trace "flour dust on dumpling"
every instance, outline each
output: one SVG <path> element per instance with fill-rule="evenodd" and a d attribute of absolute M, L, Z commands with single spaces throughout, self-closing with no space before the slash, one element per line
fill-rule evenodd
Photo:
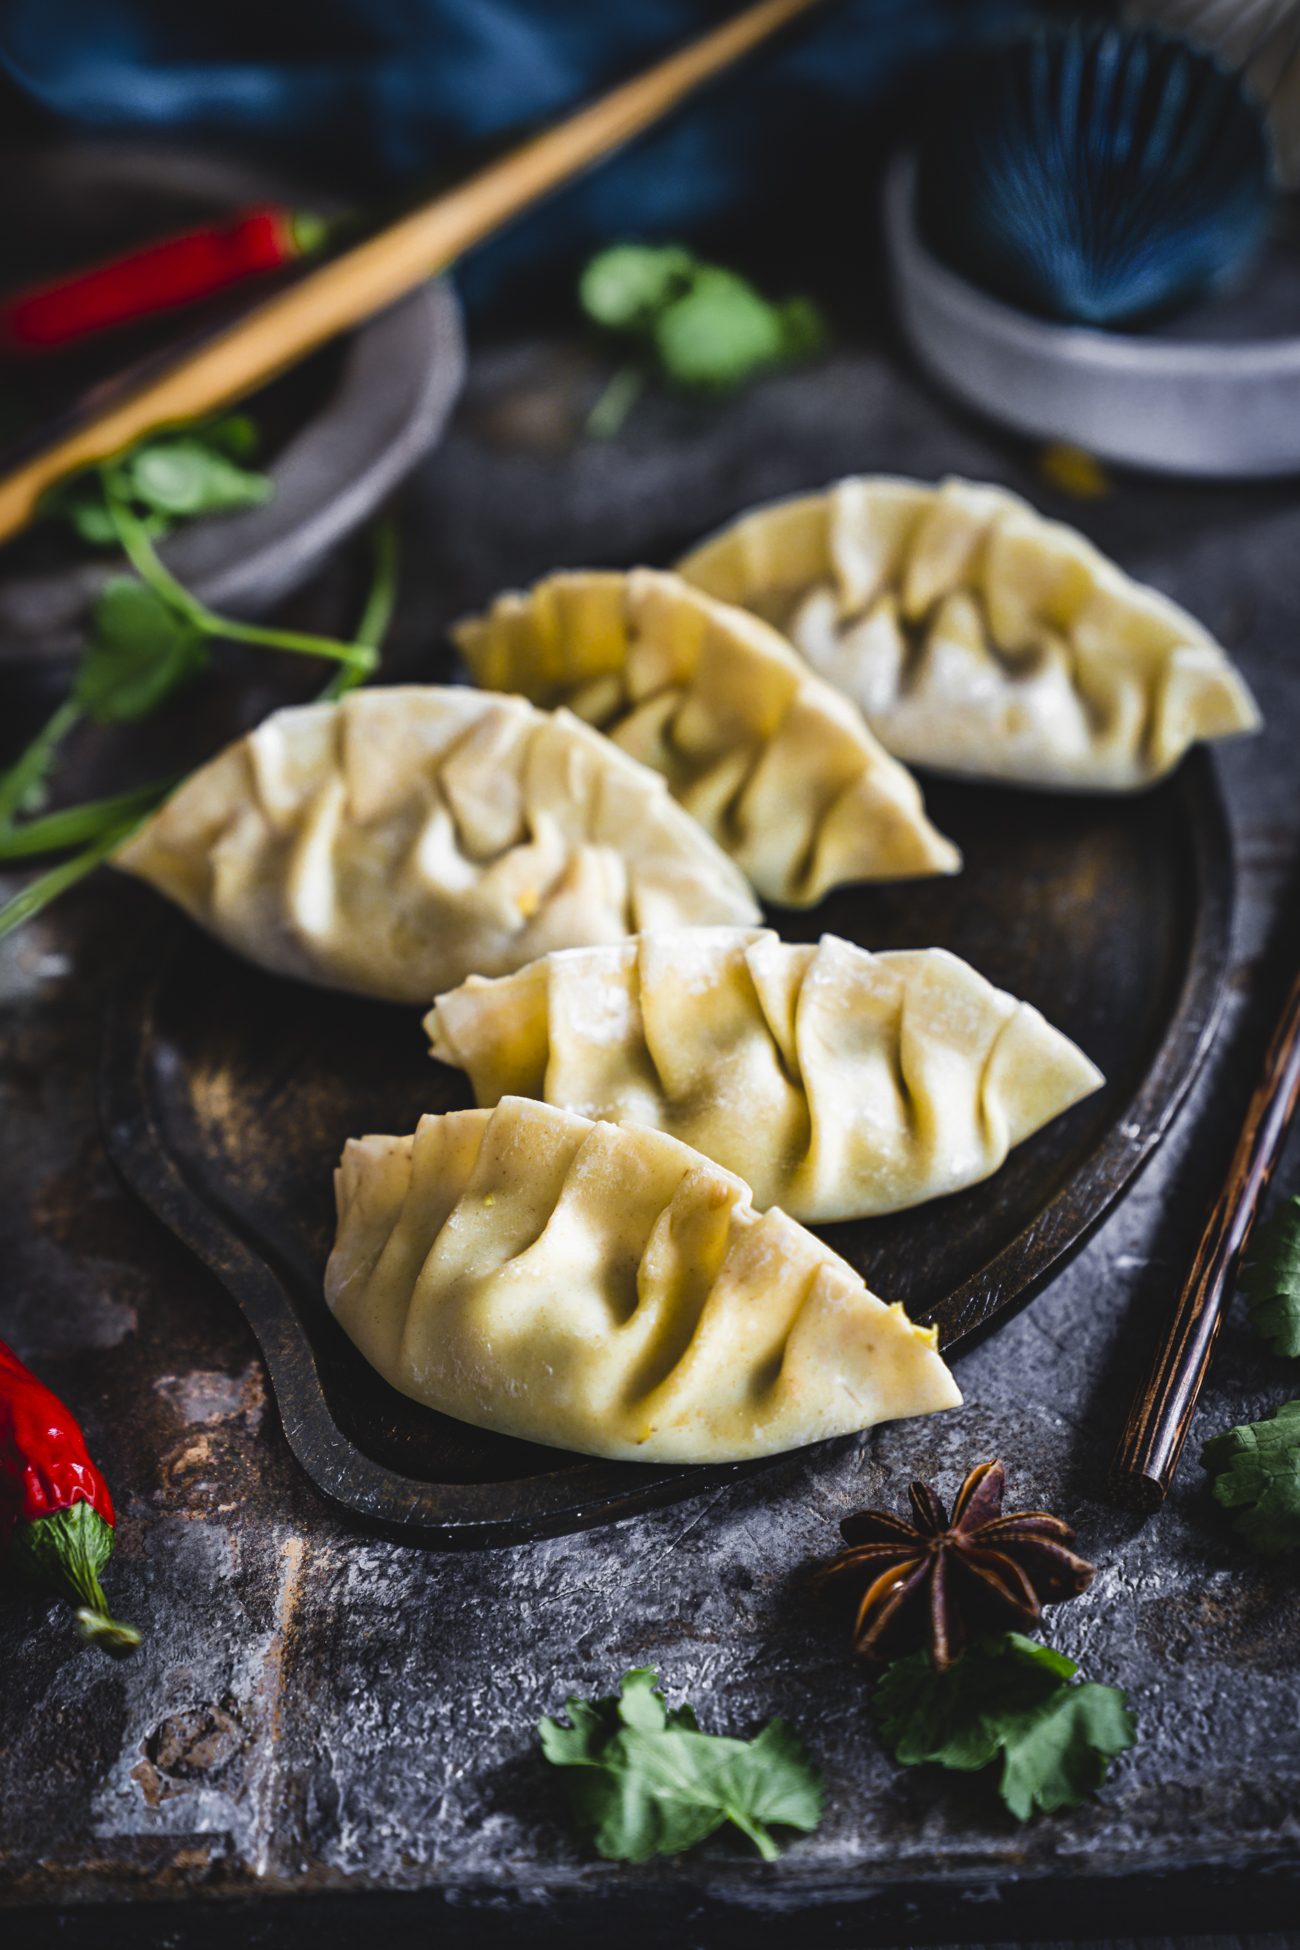
<path fill-rule="evenodd" d="M 638 568 L 630 573 L 574 572 L 551 575 L 526 592 L 502 595 L 484 616 L 463 621 L 453 633 L 477 683 L 494 690 L 520 692 L 539 704 L 566 706 L 665 777 L 673 794 L 741 866 L 763 898 L 786 906 L 810 906 L 843 882 L 898 879 L 957 871 L 960 855 L 928 822 L 916 782 L 871 734 L 860 712 L 838 690 L 816 678 L 781 635 L 739 609 L 713 602 L 673 575 Z"/>
<path fill-rule="evenodd" d="M 462 1421 L 527 1440 L 611 1458 L 680 1463 L 714 1463 L 760 1456 L 957 1404 L 961 1396 L 935 1347 L 935 1336 L 872 1294 L 852 1268 L 784 1213 L 754 1211 L 746 1185 L 676 1139 L 648 1129 L 597 1122 L 542 1104 L 506 1097 L 497 1107 L 425 1117 L 411 1137 L 371 1136 L 348 1142 L 336 1180 L 338 1229 L 325 1280 L 327 1303 L 366 1359 L 400 1392 Z"/>
<path fill-rule="evenodd" d="M 503 973 L 559 946 L 614 941 L 640 928 L 758 919 L 756 904 L 740 872 L 668 794 L 663 781 L 566 713 L 542 713 L 519 698 L 490 697 L 464 688 L 404 687 L 357 691 L 338 701 L 279 711 L 194 774 L 114 856 L 114 864 L 150 882 L 236 951 L 274 972 L 395 1001 L 419 1002 L 473 973 Z"/>
<path fill-rule="evenodd" d="M 1043 519 L 1028 503 L 999 488 L 950 479 L 938 487 L 884 477 L 849 478 L 822 492 L 749 512 L 691 553 L 679 566 L 680 574 L 720 600 L 745 606 L 783 631 L 814 668 L 858 703 L 885 747 L 910 763 L 960 774 L 1051 788 L 1120 791 L 1144 787 L 1170 771 L 1193 744 L 1256 729 L 1259 713 L 1242 677 L 1202 625 L 1157 592 L 1132 580 L 1070 527 Z"/>
<path fill-rule="evenodd" d="M 957 957 L 941 949 L 871 953 L 829 935 L 815 945 L 786 943 L 767 930 L 702 929 L 646 935 L 609 947 L 563 951 L 499 980 L 474 979 L 438 999 L 426 1022 L 434 1056 L 467 1071 L 480 1106 L 511 1094 L 537 1097 L 586 1115 L 652 1126 L 687 1142 L 748 1182 L 759 1208 L 776 1204 L 807 1223 L 885 1215 L 989 1177 L 1017 1145 L 1101 1084 L 1101 1074 L 1083 1053 L 1034 1008 L 997 989 Z"/>

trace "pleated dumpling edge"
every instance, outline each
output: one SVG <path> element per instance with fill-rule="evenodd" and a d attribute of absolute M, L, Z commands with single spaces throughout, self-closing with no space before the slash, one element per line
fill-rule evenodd
<path fill-rule="evenodd" d="M 430 993 L 475 971 L 503 973 L 557 947 L 619 939 L 643 926 L 755 921 L 759 910 L 741 872 L 669 795 L 662 780 L 570 715 L 461 687 L 408 686 L 363 689 L 341 700 L 279 710 L 192 775 L 115 854 L 113 864 L 153 884 L 235 951 L 276 973 L 395 1001 L 427 1003 Z"/>
<path fill-rule="evenodd" d="M 959 1404 L 959 1392 L 928 1331 L 871 1293 L 854 1270 L 783 1212 L 756 1213 L 744 1183 L 662 1132 L 589 1120 L 533 1101 L 506 1097 L 496 1108 L 425 1117 L 411 1136 L 350 1140 L 336 1177 L 338 1231 L 326 1274 L 326 1301 L 363 1355 L 401 1393 L 467 1423 L 542 1444 L 615 1459 L 681 1463 L 743 1460 Z"/>
<path fill-rule="evenodd" d="M 1041 516 L 1028 502 L 1001 488 L 951 478 L 938 485 L 882 476 L 846 478 L 822 492 L 754 508 L 705 540 L 676 565 L 681 575 L 721 601 L 745 606 L 783 631 L 817 671 L 858 703 L 883 745 L 908 764 L 1048 789 L 1131 791 L 1158 781 L 1196 743 L 1254 730 L 1261 719 L 1245 680 L 1209 632 L 1168 598 L 1131 578 L 1070 526 Z"/>
<path fill-rule="evenodd" d="M 510 1094 L 534 1096 L 585 1115 L 650 1125 L 690 1144 L 745 1180 L 759 1207 L 778 1205 L 806 1224 L 882 1216 L 965 1188 L 999 1170 L 1009 1151 L 1100 1086 L 1102 1074 L 1073 1041 L 1030 1005 L 999 989 L 945 949 L 869 951 L 829 934 L 816 943 L 787 943 L 770 931 L 710 927 L 639 936 L 607 948 L 565 950 L 497 981 L 475 978 L 437 999 L 425 1022 L 434 1057 L 467 1071 L 480 1106 Z"/>
<path fill-rule="evenodd" d="M 666 779 L 674 796 L 740 866 L 763 898 L 787 906 L 808 907 L 839 885 L 957 872 L 961 855 L 928 819 L 918 784 L 875 738 L 854 702 L 816 675 L 779 632 L 741 608 L 719 603 L 670 572 L 639 568 L 628 571 L 563 571 L 544 578 L 527 591 L 502 594 L 482 616 L 466 618 L 452 632 L 476 682 L 492 690 L 521 692 L 537 704 L 566 706 Z"/>

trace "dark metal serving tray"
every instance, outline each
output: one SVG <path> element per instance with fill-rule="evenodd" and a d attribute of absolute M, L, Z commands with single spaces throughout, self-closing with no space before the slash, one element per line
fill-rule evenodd
<path fill-rule="evenodd" d="M 505 1543 L 582 1528 L 692 1495 L 751 1464 L 693 1468 L 594 1461 L 476 1430 L 405 1400 L 367 1365 L 329 1315 L 320 1285 L 333 1227 L 331 1172 L 348 1135 L 411 1129 L 420 1114 L 469 1104 L 465 1078 L 428 1059 L 419 1013 L 309 989 L 248 968 L 174 916 L 160 917 L 158 957 L 118 995 L 106 1028 L 101 1107 L 110 1154 L 141 1198 L 227 1285 L 260 1343 L 291 1449 L 320 1492 L 369 1525 L 434 1545 Z M 772 923 L 791 940 L 832 932 L 871 948 L 946 945 L 999 985 L 1038 1005 L 1103 1067 L 1108 1085 L 1014 1152 L 996 1177 L 970 1190 L 893 1217 L 825 1228 L 822 1235 L 881 1293 L 938 1325 L 948 1355 L 1024 1303 L 1085 1239 L 1136 1174 L 1171 1122 L 1212 1035 L 1228 960 L 1232 886 L 1230 842 L 1212 759 L 1199 751 L 1161 788 L 1137 797 L 1057 797 L 936 781 L 926 795 L 937 824 L 963 847 L 967 866 L 959 878 L 843 891 L 810 913 L 774 913 Z"/>

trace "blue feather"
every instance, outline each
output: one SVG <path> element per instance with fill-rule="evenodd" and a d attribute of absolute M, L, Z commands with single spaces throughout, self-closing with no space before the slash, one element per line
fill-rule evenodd
<path fill-rule="evenodd" d="M 1268 229 L 1272 194 L 1268 148 L 1261 117 L 1236 79 L 1203 52 L 1153 31 L 1089 24 L 1048 30 L 964 64 L 956 87 L 933 118 L 920 152 L 916 217 L 929 248 L 968 279 L 1015 306 L 1057 319 L 1110 328 L 1150 319 L 1231 278 L 1262 241 Z"/>

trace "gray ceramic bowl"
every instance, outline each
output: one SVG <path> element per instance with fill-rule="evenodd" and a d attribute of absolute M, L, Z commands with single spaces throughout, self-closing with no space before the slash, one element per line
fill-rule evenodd
<path fill-rule="evenodd" d="M 266 465 L 276 491 L 263 508 L 198 521 L 177 533 L 160 551 L 169 568 L 205 602 L 244 617 L 264 611 L 304 582 L 333 547 L 363 523 L 439 438 L 464 380 L 465 354 L 459 307 L 448 283 L 428 283 L 357 331 L 324 364 L 304 403 L 296 396 L 276 417 L 289 422 Z M 79 144 L 41 154 L 7 173 L 8 184 L 22 183 L 22 221 L 68 237 L 66 262 L 115 248 L 118 232 L 152 235 L 278 195 L 301 206 L 304 198 L 228 162 L 149 149 Z M 87 609 L 113 568 L 72 552 L 56 565 L 34 568 L 22 539 L 0 555 L 0 664 L 67 656 L 79 648 Z M 18 213 L 7 208 L 0 194 L 0 217 L 11 240 Z"/>
<path fill-rule="evenodd" d="M 1300 469 L 1300 261 L 1285 238 L 1263 256 L 1243 284 L 1158 332 L 1126 334 L 1059 325 L 1024 314 L 988 296 L 940 263 L 922 244 L 914 222 L 914 161 L 903 155 L 890 168 L 885 185 L 886 238 L 900 322 L 920 362 L 957 397 L 1003 424 L 1040 439 L 1070 442 L 1108 460 L 1170 474 L 1213 478 L 1285 476 Z"/>

